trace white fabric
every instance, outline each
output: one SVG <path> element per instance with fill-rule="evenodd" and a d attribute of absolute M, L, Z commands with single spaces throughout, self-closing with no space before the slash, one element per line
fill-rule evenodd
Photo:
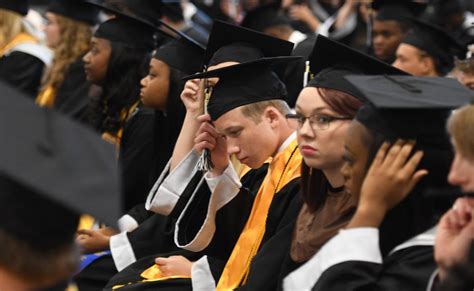
<path fill-rule="evenodd" d="M 131 245 L 129 241 L 127 236 L 127 232 L 122 232 L 118 234 L 110 237 L 110 249 L 116 268 L 119 272 L 121 271 L 131 264 L 137 261 Z"/>
<path fill-rule="evenodd" d="M 210 189 L 214 189 L 211 194 L 206 217 L 200 229 L 192 241 L 187 244 L 180 244 L 178 240 L 178 235 L 183 217 L 185 216 L 195 197 L 196 192 L 192 194 L 188 203 L 179 217 L 176 224 L 175 233 L 175 242 L 178 247 L 195 252 L 203 250 L 209 244 L 213 237 L 215 230 L 215 217 L 218 210 L 228 203 L 239 193 L 241 185 L 240 181 L 231 163 L 225 170 L 222 175 L 211 178 L 206 177 L 206 181 Z"/>
<path fill-rule="evenodd" d="M 169 161 L 167 165 L 155 183 L 148 195 L 145 206 L 146 209 L 162 215 L 170 215 L 181 195 L 197 171 L 196 166 L 199 156 L 193 149 L 177 166 L 172 172 L 167 175 L 169 171 L 171 161 Z"/>
<path fill-rule="evenodd" d="M 123 232 L 130 232 L 134 230 L 138 227 L 138 222 L 131 216 L 127 214 L 124 214 L 118 221 L 118 226 L 120 231 Z"/>
<path fill-rule="evenodd" d="M 316 283 L 324 271 L 337 264 L 348 261 L 361 261 L 382 264 L 382 256 L 379 247 L 379 230 L 376 228 L 354 228 L 352 229 L 342 230 L 322 247 L 318 253 L 302 266 L 288 275 L 284 280 L 283 284 L 284 290 L 310 290 Z"/>
<path fill-rule="evenodd" d="M 435 242 L 435 237 L 436 227 L 434 227 L 430 229 L 397 246 L 388 254 L 390 255 L 400 250 L 415 246 L 434 246 Z"/>
<path fill-rule="evenodd" d="M 427 291 L 433 291 L 434 285 L 438 277 L 439 273 L 439 269 L 436 269 L 432 274 L 430 277 L 426 290 Z"/>
<path fill-rule="evenodd" d="M 207 256 L 204 256 L 197 261 L 193 263 L 191 272 L 192 280 L 192 289 L 196 291 L 211 291 L 216 289 L 216 284 L 211 272 L 207 258 Z"/>
<path fill-rule="evenodd" d="M 20 52 L 31 55 L 37 58 L 43 62 L 46 66 L 50 66 L 52 62 L 53 56 L 53 52 L 49 49 L 41 45 L 35 43 L 29 42 L 25 43 L 21 43 L 5 53 L 5 55 L 8 55 L 14 52 Z"/>
<path fill-rule="evenodd" d="M 291 34 L 288 40 L 289 41 L 293 43 L 294 43 L 295 47 L 301 42 L 305 40 L 307 37 L 307 36 L 299 31 L 295 30 L 291 33 Z"/>

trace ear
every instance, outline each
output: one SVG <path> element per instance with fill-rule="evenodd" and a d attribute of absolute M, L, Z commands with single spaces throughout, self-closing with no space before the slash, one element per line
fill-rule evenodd
<path fill-rule="evenodd" d="M 264 117 L 268 122 L 272 128 L 275 128 L 281 119 L 282 118 L 281 114 L 275 107 L 271 106 L 270 106 L 266 108 L 264 112 Z"/>
<path fill-rule="evenodd" d="M 434 59 L 432 57 L 428 56 L 424 56 L 422 57 L 421 58 L 421 64 L 423 73 L 424 73 L 427 75 L 433 72 L 437 72 Z"/>

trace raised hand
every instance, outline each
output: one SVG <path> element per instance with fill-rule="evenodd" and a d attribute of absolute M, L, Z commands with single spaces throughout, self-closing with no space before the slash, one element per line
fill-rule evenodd
<path fill-rule="evenodd" d="M 381 223 L 386 213 L 404 199 L 421 179 L 428 174 L 428 171 L 423 169 L 417 171 L 417 167 L 423 156 L 423 151 L 418 151 L 410 157 L 412 151 L 415 143 L 399 140 L 390 147 L 389 143 L 384 143 L 378 151 L 367 173 L 363 183 L 361 189 L 357 212 L 348 227 L 372 226 L 377 228 Z"/>
<path fill-rule="evenodd" d="M 180 96 L 183 103 L 188 113 L 202 114 L 204 111 L 204 82 L 203 80 L 195 79 L 186 82 L 185 86 Z"/>

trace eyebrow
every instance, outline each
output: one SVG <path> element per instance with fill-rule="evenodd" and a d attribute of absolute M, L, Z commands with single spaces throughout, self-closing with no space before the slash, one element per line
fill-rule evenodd
<path fill-rule="evenodd" d="M 348 147 L 347 145 L 344 145 L 344 149 L 348 152 L 353 156 L 356 156 Z"/>
<path fill-rule="evenodd" d="M 229 127 L 223 130 L 225 131 L 222 131 L 226 134 L 229 134 L 227 133 L 240 130 L 244 127 L 240 126 L 231 126 Z"/>
<path fill-rule="evenodd" d="M 316 114 L 322 112 L 320 111 L 328 110 L 332 111 L 332 109 L 327 106 L 321 106 L 323 107 L 318 107 L 312 110 L 311 113 L 312 114 Z M 300 110 L 301 110 L 303 109 L 299 106 L 297 105 L 296 104 L 295 109 Z"/>

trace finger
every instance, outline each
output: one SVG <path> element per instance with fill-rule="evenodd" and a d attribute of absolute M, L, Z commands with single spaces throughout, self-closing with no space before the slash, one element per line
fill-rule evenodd
<path fill-rule="evenodd" d="M 205 142 L 214 147 L 217 142 L 216 138 L 212 137 L 209 133 L 205 132 L 204 132 L 195 138 L 194 143 L 196 144 L 200 143 Z"/>
<path fill-rule="evenodd" d="M 194 148 L 200 153 L 204 150 L 206 149 L 210 151 L 213 151 L 215 147 L 215 145 L 210 144 L 204 141 L 203 142 L 197 143 L 195 144 Z"/>
<path fill-rule="evenodd" d="M 197 119 L 199 122 L 207 122 L 211 121 L 211 118 L 209 114 L 205 114 L 198 116 Z"/>
<path fill-rule="evenodd" d="M 392 147 L 389 152 L 388 151 L 387 157 L 384 162 L 384 165 L 386 165 L 386 169 L 388 169 L 392 171 L 397 171 L 402 168 L 406 161 L 412 149 L 408 143 L 406 141 L 399 139 Z"/>
<path fill-rule="evenodd" d="M 160 266 L 166 265 L 167 261 L 167 258 L 161 257 L 159 257 L 155 259 L 155 263 Z"/>
<path fill-rule="evenodd" d="M 81 235 L 92 236 L 94 233 L 94 231 L 92 230 L 85 229 L 81 229 L 76 232 L 76 233 Z"/>
<path fill-rule="evenodd" d="M 420 170 L 419 170 L 415 173 L 414 174 L 411 179 L 408 183 L 409 187 L 407 193 L 410 193 L 413 189 L 419 182 L 422 178 L 428 175 L 428 171 L 424 169 Z"/>
<path fill-rule="evenodd" d="M 420 162 L 424 155 L 424 152 L 420 150 L 418 150 L 409 160 L 403 167 L 402 171 L 407 175 L 411 176 L 416 170 Z"/>
<path fill-rule="evenodd" d="M 188 82 L 187 82 L 185 86 L 186 89 L 190 89 L 195 92 L 197 92 L 199 90 L 199 86 L 198 83 L 192 81 L 195 81 L 193 80 L 192 80 Z M 196 81 L 200 81 L 198 80 L 196 80 Z"/>
<path fill-rule="evenodd" d="M 390 146 L 388 142 L 384 142 L 378 150 L 373 162 L 371 163 L 375 166 L 378 166 L 382 164 L 384 159 Z"/>

